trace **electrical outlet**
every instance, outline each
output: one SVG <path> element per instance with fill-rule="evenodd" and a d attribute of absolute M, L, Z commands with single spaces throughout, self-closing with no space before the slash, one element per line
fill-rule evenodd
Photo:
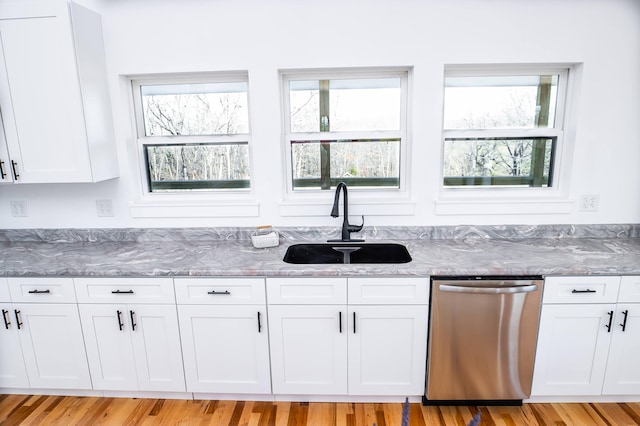
<path fill-rule="evenodd" d="M 12 200 L 11 202 L 10 200 L 11 213 L 13 217 L 27 217 L 28 215 L 27 209 L 27 205 L 26 201 L 22 200 Z"/>
<path fill-rule="evenodd" d="M 599 196 L 594 194 L 589 195 L 582 195 L 580 201 L 580 211 L 597 211 L 599 207 Z"/>
<path fill-rule="evenodd" d="M 113 210 L 112 201 L 108 199 L 104 199 L 106 200 L 96 200 L 96 204 L 97 214 L 98 217 L 113 217 L 114 215 Z"/>

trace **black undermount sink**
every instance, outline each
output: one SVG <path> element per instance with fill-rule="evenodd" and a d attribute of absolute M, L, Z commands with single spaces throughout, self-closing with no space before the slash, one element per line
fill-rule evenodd
<path fill-rule="evenodd" d="M 287 250 L 283 259 L 284 262 L 295 264 L 373 264 L 398 263 L 407 263 L 412 260 L 411 256 L 404 245 L 392 243 L 369 243 L 330 242 L 326 243 L 293 244 Z"/>

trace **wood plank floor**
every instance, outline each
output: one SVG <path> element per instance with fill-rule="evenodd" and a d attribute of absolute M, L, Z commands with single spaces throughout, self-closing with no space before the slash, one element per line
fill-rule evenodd
<path fill-rule="evenodd" d="M 315 426 L 332 425 L 354 425 L 401 426 L 403 404 L 266 402 L 210 401 L 77 397 L 13 395 L 0 395 L 0 425 L 7 425 L 233 425 L 311 425 Z M 418 403 L 410 404 L 410 426 L 447 425 L 466 425 L 476 412 L 481 411 L 481 425 L 529 426 L 542 425 L 609 425 L 613 426 L 640 425 L 640 403 L 602 404 L 526 404 L 520 407 L 425 407 Z"/>

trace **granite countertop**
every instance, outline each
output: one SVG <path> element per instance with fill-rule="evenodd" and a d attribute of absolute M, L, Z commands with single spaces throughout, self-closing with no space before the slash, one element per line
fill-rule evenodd
<path fill-rule="evenodd" d="M 285 263 L 282 259 L 288 246 L 300 242 L 321 242 L 334 236 L 334 230 L 280 229 L 280 246 L 260 249 L 252 247 L 247 229 L 92 230 L 0 230 L 0 276 L 254 276 L 327 276 L 388 275 L 417 276 L 444 275 L 640 275 L 640 225 L 601 225 L 583 226 L 557 225 L 555 226 L 400 228 L 370 228 L 364 232 L 368 242 L 390 241 L 406 245 L 413 259 L 407 264 L 298 265 Z"/>

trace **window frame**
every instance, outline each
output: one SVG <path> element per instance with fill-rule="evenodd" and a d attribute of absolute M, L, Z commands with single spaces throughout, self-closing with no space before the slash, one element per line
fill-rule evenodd
<path fill-rule="evenodd" d="M 244 71 L 231 72 L 151 74 L 128 76 L 133 104 L 134 132 L 141 196 L 141 201 L 180 201 L 198 199 L 222 199 L 237 200 L 248 199 L 248 195 L 253 193 L 252 177 L 253 173 L 251 125 L 249 82 L 248 72 Z M 141 86 L 215 83 L 231 83 L 240 82 L 246 84 L 248 133 L 209 135 L 169 135 L 147 136 L 145 132 L 145 128 L 141 90 Z M 207 145 L 222 146 L 231 144 L 236 145 L 247 145 L 248 153 L 248 164 L 249 184 L 241 187 L 229 188 L 222 182 L 219 188 L 197 188 L 198 185 L 184 190 L 178 189 L 167 191 L 152 191 L 149 168 L 147 161 L 147 146 Z M 186 184 L 179 184 L 176 186 L 186 186 Z"/>
<path fill-rule="evenodd" d="M 376 140 L 395 139 L 399 140 L 399 156 L 398 177 L 399 183 L 397 187 L 368 187 L 351 186 L 348 188 L 375 198 L 396 198 L 400 196 L 405 196 L 409 188 L 407 159 L 410 148 L 409 133 L 409 88 L 412 69 L 408 67 L 384 67 L 380 68 L 352 68 L 306 69 L 280 70 L 282 114 L 285 188 L 287 199 L 298 199 L 309 198 L 313 199 L 326 198 L 326 194 L 335 189 L 336 178 L 331 178 L 331 187 L 327 189 L 316 189 L 294 188 L 292 141 L 315 141 L 319 142 L 329 140 L 333 142 L 343 140 Z M 400 107 L 399 130 L 367 131 L 291 132 L 291 119 L 289 82 L 299 80 L 322 80 L 355 79 L 360 78 L 365 79 L 388 78 L 400 78 Z M 379 178 L 385 180 L 390 178 Z"/>
<path fill-rule="evenodd" d="M 494 65 L 476 66 L 445 66 L 443 80 L 443 112 L 446 99 L 446 77 L 499 77 L 537 75 L 558 75 L 558 83 L 554 125 L 550 127 L 515 129 L 445 129 L 444 124 L 444 113 L 442 119 L 442 129 L 439 183 L 441 194 L 452 194 L 475 193 L 510 196 L 517 195 L 527 197 L 538 191 L 543 192 L 547 195 L 561 192 L 560 188 L 564 186 L 561 178 L 562 154 L 566 150 L 565 143 L 565 132 L 569 95 L 572 75 L 572 67 L 568 65 Z M 549 172 L 550 186 L 474 185 L 445 185 L 444 167 L 445 157 L 445 142 L 450 139 L 552 139 L 552 154 Z M 517 182 L 520 178 L 514 177 L 512 182 Z"/>

